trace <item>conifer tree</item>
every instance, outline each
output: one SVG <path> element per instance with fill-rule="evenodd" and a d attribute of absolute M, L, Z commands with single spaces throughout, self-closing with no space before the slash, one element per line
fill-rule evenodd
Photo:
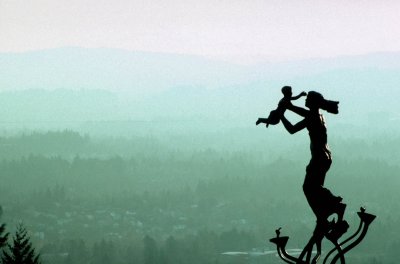
<path fill-rule="evenodd" d="M 39 255 L 35 253 L 35 250 L 32 244 L 25 228 L 22 224 L 19 224 L 13 238 L 13 244 L 8 244 L 8 250 L 3 251 L 3 255 L 1 258 L 1 264 L 40 264 Z"/>
<path fill-rule="evenodd" d="M 0 249 L 1 249 L 7 245 L 8 233 L 6 233 L 5 228 L 5 224 L 1 224 L 0 227 Z M 0 205 L 0 217 L 2 214 L 2 208 Z"/>
<path fill-rule="evenodd" d="M 5 224 L 1 224 L 0 227 L 0 249 L 6 246 L 7 245 L 8 233 L 5 232 Z"/>
<path fill-rule="evenodd" d="M 151 237 L 147 235 L 146 235 L 144 239 L 143 240 L 144 246 L 144 250 L 143 254 L 144 258 L 144 264 L 157 264 L 158 262 L 158 253 L 157 244 L 155 240 Z"/>

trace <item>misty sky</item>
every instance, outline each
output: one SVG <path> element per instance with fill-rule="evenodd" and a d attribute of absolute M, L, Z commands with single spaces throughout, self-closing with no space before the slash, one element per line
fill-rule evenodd
<path fill-rule="evenodd" d="M 400 1 L 392 0 L 347 0 L 323 1 L 301 0 L 201 0 L 68 0 L 0 0 L 0 52 L 11 52 L 70 46 L 120 48 L 137 51 L 148 51 L 193 54 L 231 59 L 256 59 L 283 60 L 297 58 L 322 57 L 330 57 L 382 51 L 400 51 Z"/>

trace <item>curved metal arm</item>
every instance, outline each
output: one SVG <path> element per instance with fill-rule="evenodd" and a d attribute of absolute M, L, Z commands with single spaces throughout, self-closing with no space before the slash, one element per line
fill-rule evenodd
<path fill-rule="evenodd" d="M 340 258 L 340 260 L 341 264 L 345 264 L 344 252 L 339 244 L 335 241 L 330 241 L 334 244 L 335 248 L 335 251 L 339 252 L 335 255 L 334 259 L 336 258 Z M 326 258 L 327 259 L 328 255 Z"/>
<path fill-rule="evenodd" d="M 279 251 L 278 249 L 278 254 L 281 258 L 282 259 L 286 262 L 292 264 L 296 264 L 297 262 L 298 261 L 293 261 L 294 257 L 290 256 L 285 250 L 281 249 Z"/>
<path fill-rule="evenodd" d="M 362 231 L 359 237 L 352 243 L 343 249 L 342 252 L 343 255 L 352 249 L 356 246 L 362 241 L 366 234 L 368 230 L 369 226 L 376 217 L 376 216 L 371 214 L 365 213 L 365 209 L 361 209 L 361 212 L 358 212 L 358 214 L 362 221 L 364 225 L 363 226 Z M 331 264 L 335 264 L 337 260 L 340 256 L 337 254 L 333 259 L 331 263 Z"/>
<path fill-rule="evenodd" d="M 360 224 L 358 228 L 355 233 L 348 238 L 341 242 L 330 240 L 334 245 L 335 247 L 328 253 L 324 259 L 323 264 L 326 264 L 328 260 L 332 253 L 337 252 L 330 263 L 330 264 L 334 264 L 340 259 L 340 264 L 345 264 L 345 259 L 344 255 L 349 251 L 359 244 L 364 238 L 368 230 L 369 226 L 374 220 L 376 216 L 371 214 L 365 213 L 365 209 L 361 207 L 361 211 L 357 213 L 360 218 Z M 319 236 L 316 237 L 314 233 L 298 258 L 294 257 L 287 253 L 285 248 L 287 244 L 289 238 L 288 236 L 280 237 L 280 229 L 277 229 L 275 238 L 270 239 L 270 242 L 274 243 L 277 247 L 277 251 L 280 258 L 287 263 L 292 264 L 313 264 L 317 263 L 319 259 L 321 254 L 321 250 L 318 246 Z M 311 261 L 312 249 L 315 243 L 317 246 L 317 253 Z M 353 240 L 355 237 L 356 238 L 354 241 L 342 249 L 342 246 Z M 305 261 L 302 259 L 306 257 Z"/>
<path fill-rule="evenodd" d="M 297 260 L 297 259 L 291 256 L 286 252 L 285 248 L 289 237 L 285 236 L 284 237 L 280 237 L 278 231 L 277 233 L 277 237 L 270 239 L 270 243 L 271 242 L 277 245 L 277 251 L 280 258 L 287 263 L 292 264 L 296 264 Z"/>
<path fill-rule="evenodd" d="M 306 246 L 305 246 L 298 259 L 302 261 L 305 255 L 306 257 L 306 261 L 302 263 L 308 263 L 310 262 L 312 249 L 315 242 L 314 235 L 310 238 L 310 239 Z"/>
<path fill-rule="evenodd" d="M 361 230 L 363 223 L 360 218 L 360 223 L 358 227 L 358 228 L 355 233 L 348 238 L 342 242 L 339 243 L 340 246 L 342 246 L 351 240 L 358 235 Z M 335 247 L 330 250 L 326 256 L 323 262 L 323 264 L 326 264 L 328 259 L 332 253 L 334 253 L 337 249 L 336 245 Z"/>
<path fill-rule="evenodd" d="M 321 247 L 322 242 L 322 238 L 321 240 L 316 243 L 315 243 L 317 248 L 317 252 L 313 259 L 312 258 L 312 262 L 310 263 L 314 264 L 318 262 L 321 256 L 322 250 L 322 245 Z"/>
<path fill-rule="evenodd" d="M 279 230 L 281 229 L 278 229 L 277 235 L 277 237 L 270 239 L 270 243 L 271 242 L 277 245 L 277 251 L 280 258 L 287 263 L 294 264 L 306 264 L 308 263 L 304 261 L 299 258 L 294 257 L 287 253 L 286 249 L 285 248 L 287 244 L 289 237 L 287 236 L 280 237 L 279 234 L 280 234 Z"/>

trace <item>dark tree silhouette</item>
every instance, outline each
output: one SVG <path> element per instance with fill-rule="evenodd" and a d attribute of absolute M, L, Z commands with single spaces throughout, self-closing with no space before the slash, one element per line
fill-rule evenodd
<path fill-rule="evenodd" d="M 8 250 L 3 251 L 3 255 L 1 258 L 2 264 L 39 264 L 41 263 L 39 259 L 39 254 L 36 254 L 35 250 L 30 241 L 30 237 L 28 236 L 27 231 L 23 224 L 19 224 L 16 231 L 14 236 L 12 245 L 8 243 Z"/>
<path fill-rule="evenodd" d="M 180 255 L 179 250 L 179 246 L 177 241 L 173 236 L 169 236 L 165 242 L 164 252 L 162 261 L 160 261 L 166 264 L 172 264 L 181 263 L 181 261 L 179 259 Z"/>
<path fill-rule="evenodd" d="M 5 228 L 5 224 L 1 224 L 0 227 L 0 249 L 1 249 L 6 246 L 8 237 L 9 234 L 6 232 Z M 0 218 L 2 214 L 2 208 L 0 205 Z"/>
<path fill-rule="evenodd" d="M 0 227 L 0 248 L 3 248 L 5 245 L 6 247 L 8 236 L 10 234 L 6 233 L 5 228 L 5 224 L 1 224 Z"/>
<path fill-rule="evenodd" d="M 115 260 L 117 256 L 115 250 L 115 246 L 113 242 L 111 241 L 107 241 L 103 239 L 100 243 L 95 243 L 93 246 L 93 251 L 92 249 L 93 254 L 92 259 L 92 263 L 101 264 L 106 264 L 111 263 Z"/>
<path fill-rule="evenodd" d="M 158 253 L 157 242 L 151 237 L 147 235 L 146 235 L 143 240 L 144 246 L 144 250 L 143 254 L 144 258 L 144 263 L 147 264 L 154 264 L 158 263 Z"/>

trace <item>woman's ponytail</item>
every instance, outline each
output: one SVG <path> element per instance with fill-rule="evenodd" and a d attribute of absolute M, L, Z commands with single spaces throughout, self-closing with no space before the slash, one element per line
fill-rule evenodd
<path fill-rule="evenodd" d="M 314 91 L 310 91 L 307 98 L 313 102 L 312 105 L 313 105 L 326 111 L 330 113 L 337 114 L 338 114 L 338 106 L 339 102 L 337 101 L 326 100 L 320 93 Z"/>
<path fill-rule="evenodd" d="M 321 101 L 321 109 L 325 110 L 330 113 L 337 114 L 338 114 L 338 106 L 339 102 L 338 101 L 334 101 L 323 99 Z"/>

